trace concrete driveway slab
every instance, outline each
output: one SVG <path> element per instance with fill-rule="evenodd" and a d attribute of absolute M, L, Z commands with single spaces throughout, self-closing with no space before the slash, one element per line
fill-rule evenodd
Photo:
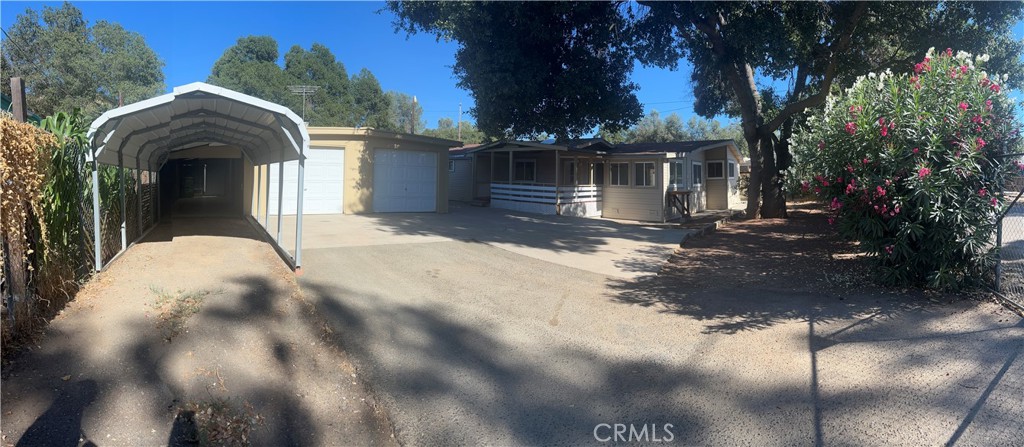
<path fill-rule="evenodd" d="M 630 278 L 657 273 L 663 263 L 674 251 L 689 230 L 655 225 L 631 224 L 598 219 L 537 215 L 493 208 L 453 206 L 448 214 L 399 213 L 358 215 L 310 215 L 304 217 L 303 250 L 381 245 L 458 241 L 482 242 L 515 253 L 560 265 L 619 278 Z M 294 246 L 295 225 L 293 216 L 286 216 L 283 222 L 283 239 L 287 248 Z M 276 234 L 276 221 L 271 218 L 270 234 Z"/>

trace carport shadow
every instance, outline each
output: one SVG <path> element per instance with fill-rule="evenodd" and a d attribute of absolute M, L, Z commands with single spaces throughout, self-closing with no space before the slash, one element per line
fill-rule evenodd
<path fill-rule="evenodd" d="M 630 224 L 591 218 L 540 215 L 501 209 L 453 205 L 448 214 L 398 213 L 382 213 L 366 215 L 375 225 L 383 230 L 405 235 L 438 236 L 459 240 L 504 244 L 573 253 L 593 253 L 602 251 L 612 238 L 636 242 L 677 246 L 681 240 L 685 230 L 657 225 Z"/>
<path fill-rule="evenodd" d="M 256 240 L 263 240 L 248 222 L 242 218 L 214 217 L 172 217 L 166 216 L 138 243 L 168 242 L 177 237 L 202 236 L 208 236 L 242 238 Z"/>

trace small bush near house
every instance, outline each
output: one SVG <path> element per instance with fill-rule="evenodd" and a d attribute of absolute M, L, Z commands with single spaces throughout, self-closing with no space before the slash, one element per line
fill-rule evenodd
<path fill-rule="evenodd" d="M 976 282 L 990 271 L 994 260 L 992 243 L 997 215 L 1003 211 L 1002 183 L 1022 169 L 1016 160 L 999 156 L 1020 150 L 1020 124 L 1014 117 L 1013 104 L 1003 91 L 1006 78 L 988 74 L 981 69 L 987 57 L 947 51 L 935 55 L 932 51 L 906 75 L 872 74 L 858 79 L 853 86 L 841 94 L 830 96 L 824 109 L 809 118 L 805 128 L 795 136 L 795 148 L 801 164 L 796 175 L 803 177 L 802 190 L 815 193 L 831 210 L 830 220 L 842 236 L 859 241 L 863 250 L 877 262 L 882 282 L 893 285 L 924 285 L 935 288 L 956 288 Z"/>

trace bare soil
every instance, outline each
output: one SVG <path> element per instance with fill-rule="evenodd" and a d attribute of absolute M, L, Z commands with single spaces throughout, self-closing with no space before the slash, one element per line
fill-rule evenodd
<path fill-rule="evenodd" d="M 195 445 L 200 441 L 223 445 L 395 445 L 391 424 L 328 329 L 299 291 L 293 274 L 265 241 L 243 220 L 195 218 L 173 220 L 161 225 L 87 284 L 34 343 L 3 367 L 2 445 L 20 444 L 75 445 L 90 441 L 96 444 L 145 445 Z"/>

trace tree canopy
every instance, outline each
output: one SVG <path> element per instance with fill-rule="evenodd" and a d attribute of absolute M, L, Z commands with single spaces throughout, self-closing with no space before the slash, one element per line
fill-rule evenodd
<path fill-rule="evenodd" d="M 470 110 L 480 129 L 488 134 L 513 138 L 549 132 L 562 137 L 580 136 L 599 126 L 612 130 L 624 128 L 641 117 L 642 109 L 634 93 L 637 88 L 629 79 L 633 61 L 623 43 L 626 39 L 627 21 L 614 2 L 395 2 L 387 4 L 398 16 L 396 26 L 410 33 L 427 32 L 459 43 L 454 69 L 459 85 L 472 93 L 476 106 Z"/>
<path fill-rule="evenodd" d="M 782 185 L 790 160 L 788 141 L 798 117 L 806 109 L 820 105 L 831 88 L 847 86 L 859 75 L 891 68 L 907 68 L 931 46 L 950 47 L 991 55 L 990 69 L 1020 77 L 1021 43 L 1011 37 L 1011 27 L 1021 18 L 1022 3 L 948 2 L 702 2 L 598 3 L 388 2 L 397 28 L 409 33 L 427 32 L 459 43 L 454 70 L 461 86 L 471 91 L 477 103 L 472 112 L 487 133 L 515 136 L 543 131 L 565 136 L 584 134 L 599 126 L 611 134 L 637 121 L 641 115 L 630 73 L 635 62 L 673 68 L 685 59 L 692 67 L 690 81 L 695 97 L 694 111 L 706 117 L 724 114 L 740 118 L 751 157 L 751 185 L 748 198 L 747 215 L 773 217 L 786 215 Z M 770 87 L 782 83 L 785 91 Z"/>
<path fill-rule="evenodd" d="M 138 33 L 126 30 L 119 24 L 99 20 L 91 27 L 80 10 L 70 3 L 65 2 L 58 7 L 46 6 L 40 11 L 28 9 L 17 17 L 3 43 L 2 66 L 0 70 L 3 93 L 10 95 L 10 77 L 19 76 L 25 80 L 28 107 L 35 113 L 44 116 L 80 108 L 88 119 L 95 118 L 105 111 L 118 105 L 119 94 L 125 103 L 135 102 L 161 94 L 165 89 L 163 69 L 164 64 Z"/>
<path fill-rule="evenodd" d="M 324 45 L 315 42 L 308 51 L 299 46 L 293 46 L 283 56 L 284 66 L 279 65 L 278 43 L 270 36 L 247 36 L 239 39 L 235 45 L 227 49 L 213 66 L 208 82 L 287 106 L 298 115 L 305 113 L 306 121 L 315 126 L 367 126 L 387 130 L 398 130 L 391 100 L 384 92 L 375 76 L 365 68 L 350 78 L 342 62 Z M 304 111 L 303 97 L 292 92 L 288 86 L 309 85 L 319 87 L 316 92 L 307 96 Z"/>
<path fill-rule="evenodd" d="M 458 124 L 451 118 L 444 117 L 438 120 L 437 127 L 433 129 L 424 129 L 423 135 L 459 141 L 469 144 L 477 144 L 491 141 L 474 123 L 467 121 L 461 122 L 461 132 Z"/>

